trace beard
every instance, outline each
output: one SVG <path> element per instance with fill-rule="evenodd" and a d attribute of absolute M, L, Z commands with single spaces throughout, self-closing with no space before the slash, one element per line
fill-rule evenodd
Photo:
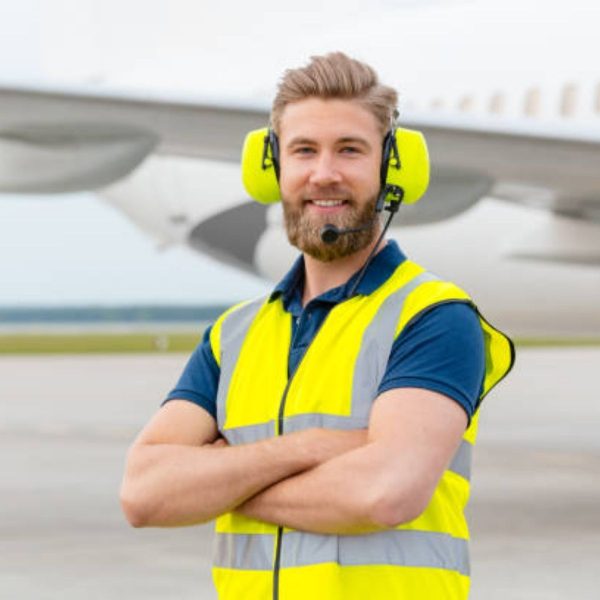
<path fill-rule="evenodd" d="M 283 200 L 284 221 L 289 242 L 301 251 L 322 262 L 330 262 L 337 259 L 348 256 L 365 248 L 374 240 L 378 231 L 375 209 L 378 195 L 375 195 L 360 207 L 350 198 L 346 210 L 340 215 L 325 216 L 311 215 L 303 202 L 297 207 Z M 328 244 L 322 241 L 320 233 L 322 227 L 327 224 L 331 224 L 340 229 L 356 228 L 368 225 L 373 225 L 360 231 L 341 235 L 334 243 Z"/>

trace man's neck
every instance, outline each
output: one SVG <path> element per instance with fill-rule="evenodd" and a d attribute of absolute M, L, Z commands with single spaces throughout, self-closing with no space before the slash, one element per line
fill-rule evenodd
<path fill-rule="evenodd" d="M 314 298 L 326 292 L 347 282 L 353 274 L 363 267 L 377 240 L 373 240 L 373 242 L 363 249 L 351 255 L 328 262 L 322 262 L 304 253 L 304 265 L 305 273 L 302 305 L 304 306 Z M 385 239 L 380 242 L 375 254 L 383 249 L 387 243 Z"/>

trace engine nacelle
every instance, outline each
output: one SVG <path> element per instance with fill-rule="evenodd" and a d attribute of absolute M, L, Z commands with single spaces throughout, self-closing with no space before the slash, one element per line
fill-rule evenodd
<path fill-rule="evenodd" d="M 101 188 L 122 178 L 133 170 L 152 152 L 159 140 L 155 134 L 137 127 L 120 124 L 89 122 L 85 123 L 31 123 L 16 125 L 0 130 L 0 192 L 36 194 L 76 192 Z"/>

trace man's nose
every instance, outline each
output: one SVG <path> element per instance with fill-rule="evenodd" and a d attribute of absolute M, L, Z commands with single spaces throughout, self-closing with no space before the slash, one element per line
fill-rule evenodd
<path fill-rule="evenodd" d="M 316 158 L 313 164 L 310 176 L 310 183 L 321 186 L 341 182 L 341 175 L 337 167 L 334 156 L 330 153 L 326 152 L 321 152 Z"/>

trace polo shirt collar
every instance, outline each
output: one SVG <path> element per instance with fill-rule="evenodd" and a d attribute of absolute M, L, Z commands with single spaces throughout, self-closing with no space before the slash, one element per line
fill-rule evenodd
<path fill-rule="evenodd" d="M 406 258 L 395 240 L 387 240 L 386 246 L 374 256 L 356 290 L 356 294 L 369 295 L 383 284 Z M 269 298 L 270 302 L 281 295 L 285 310 L 290 310 L 290 304 L 301 304 L 301 299 L 304 281 L 304 258 L 301 254 L 296 260 L 290 270 L 276 286 Z M 314 300 L 337 304 L 346 298 L 360 273 L 361 267 L 346 283 L 329 290 Z"/>

